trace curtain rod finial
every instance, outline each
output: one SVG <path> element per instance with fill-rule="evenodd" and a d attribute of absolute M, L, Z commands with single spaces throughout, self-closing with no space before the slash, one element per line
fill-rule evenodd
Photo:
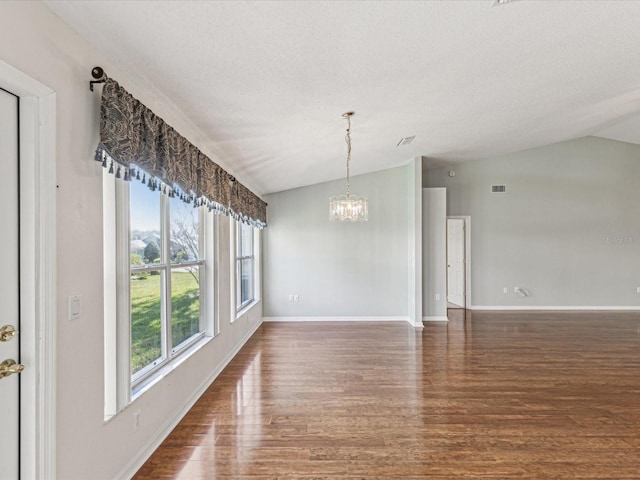
<path fill-rule="evenodd" d="M 101 80 L 105 78 L 107 76 L 106 75 L 102 67 L 97 66 L 92 69 L 91 74 L 93 78 L 97 80 Z"/>
<path fill-rule="evenodd" d="M 95 80 L 89 82 L 90 84 L 90 91 L 94 92 L 94 84 L 99 83 L 103 83 L 107 80 L 107 76 L 103 68 L 98 66 L 95 66 L 91 71 L 91 75 Z"/>

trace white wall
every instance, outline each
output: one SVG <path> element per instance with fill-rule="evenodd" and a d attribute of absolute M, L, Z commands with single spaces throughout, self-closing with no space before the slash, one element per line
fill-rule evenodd
<path fill-rule="evenodd" d="M 92 159 L 98 139 L 99 93 L 89 91 L 90 68 L 99 64 L 116 80 L 189 139 L 201 138 L 193 126 L 172 106 L 149 93 L 153 90 L 121 70 L 94 50 L 39 2 L 0 2 L 0 59 L 53 89 L 57 95 L 57 311 L 57 477 L 62 480 L 110 479 L 136 466 L 145 450 L 155 442 L 166 427 L 204 385 L 230 355 L 261 321 L 261 305 L 237 322 L 229 324 L 229 225 L 227 217 L 221 217 L 219 236 L 223 255 L 220 259 L 218 284 L 221 333 L 205 347 L 143 395 L 131 406 L 108 423 L 104 424 L 103 362 L 102 167 Z M 83 304 L 82 317 L 72 322 L 67 320 L 67 297 L 82 294 Z M 134 434 L 132 415 L 134 410 L 141 410 L 141 427 Z M 203 145 L 199 145 L 203 152 L 213 157 Z"/>
<path fill-rule="evenodd" d="M 426 188 L 422 189 L 423 217 L 422 227 L 423 249 L 422 263 L 423 267 L 423 315 L 425 320 L 445 320 L 447 316 L 446 257 L 447 252 L 446 237 L 446 188 Z"/>
<path fill-rule="evenodd" d="M 409 186 L 415 182 L 415 167 L 413 163 L 406 166 L 352 178 L 352 192 L 369 197 L 369 221 L 365 223 L 329 222 L 328 200 L 331 195 L 345 193 L 345 180 L 330 182 L 267 195 L 269 228 L 264 232 L 264 317 L 391 317 L 408 318 L 409 238 L 409 203 L 415 200 L 409 194 Z M 289 294 L 299 294 L 299 302 L 289 302 Z"/>
<path fill-rule="evenodd" d="M 422 157 L 417 157 L 409 163 L 409 184 L 407 189 L 408 201 L 408 311 L 409 322 L 417 328 L 422 328 L 423 304 L 423 247 L 423 232 L 422 228 L 423 218 L 422 183 Z"/>
<path fill-rule="evenodd" d="M 636 213 L 640 202 L 640 146 L 594 137 L 587 137 L 493 158 L 468 162 L 457 166 L 430 170 L 425 180 L 428 187 L 447 187 L 448 215 L 471 215 L 473 226 L 471 233 L 472 271 L 472 306 L 541 307 L 616 307 L 639 308 L 640 295 L 635 291 L 640 284 L 640 216 Z M 506 194 L 492 194 L 490 187 L 495 184 L 506 184 Z M 521 297 L 514 292 L 514 286 L 525 287 L 530 293 L 530 297 Z M 457 172 L 453 178 L 446 175 L 451 168 Z"/>

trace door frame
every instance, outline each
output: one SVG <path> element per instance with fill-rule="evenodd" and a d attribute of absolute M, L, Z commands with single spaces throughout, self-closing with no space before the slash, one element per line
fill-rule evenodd
<path fill-rule="evenodd" d="M 464 297 L 465 301 L 464 309 L 471 309 L 471 234 L 471 216 L 465 215 L 448 215 L 446 220 L 453 219 L 464 219 L 465 239 L 465 293 Z M 447 280 L 446 285 L 447 291 L 445 296 L 448 300 L 448 267 L 447 270 Z M 448 245 L 448 236 L 447 238 L 447 247 Z M 448 233 L 448 229 L 446 229 Z"/>
<path fill-rule="evenodd" d="M 20 203 L 20 334 L 21 362 L 27 366 L 20 376 L 20 470 L 22 478 L 55 479 L 56 471 L 55 455 L 56 425 L 56 337 L 55 333 L 56 317 L 56 221 L 55 192 L 56 186 L 56 95 L 53 90 L 8 64 L 0 60 L 0 86 L 19 97 L 20 156 L 19 161 Z"/>

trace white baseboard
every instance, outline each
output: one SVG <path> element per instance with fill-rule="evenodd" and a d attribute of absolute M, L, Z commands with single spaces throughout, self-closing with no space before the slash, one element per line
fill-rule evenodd
<path fill-rule="evenodd" d="M 474 305 L 470 307 L 471 310 L 486 311 L 496 310 L 507 311 L 509 310 L 514 311 L 594 311 L 640 311 L 640 306 L 532 306 L 482 306 Z"/>
<path fill-rule="evenodd" d="M 423 316 L 422 318 L 423 322 L 446 322 L 449 320 L 447 316 Z"/>
<path fill-rule="evenodd" d="M 392 316 L 318 316 L 316 317 L 263 317 L 263 322 L 390 322 L 397 321 L 408 322 L 412 324 L 408 317 Z"/>
<path fill-rule="evenodd" d="M 208 378 L 207 377 L 187 400 L 185 405 L 179 410 L 161 426 L 153 437 L 131 462 L 116 475 L 115 480 L 127 480 L 131 479 L 150 457 L 182 419 L 222 371 L 235 356 L 260 326 L 263 322 L 257 322 L 255 326 L 240 340 L 234 349 L 227 354 L 223 360 Z"/>

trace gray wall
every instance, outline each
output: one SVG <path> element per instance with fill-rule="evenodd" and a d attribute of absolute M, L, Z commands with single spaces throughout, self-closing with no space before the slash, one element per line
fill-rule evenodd
<path fill-rule="evenodd" d="M 423 276 L 423 315 L 425 320 L 443 320 L 447 318 L 446 264 L 447 247 L 446 242 L 447 238 L 446 231 L 446 222 L 446 188 L 422 188 L 423 218 L 422 226 L 423 236 L 422 254 Z M 439 299 L 435 300 L 437 294 Z"/>
<path fill-rule="evenodd" d="M 640 304 L 640 295 L 635 291 L 640 284 L 640 216 L 637 209 L 640 204 L 640 146 L 593 137 L 587 137 L 489 159 L 474 161 L 452 167 L 431 170 L 423 178 L 426 187 L 447 187 L 448 215 L 471 215 L 472 287 L 472 305 L 477 306 L 526 306 L 549 307 L 557 306 L 636 307 Z M 506 193 L 498 194 L 490 193 L 493 184 L 506 184 Z M 523 298 L 514 293 L 514 286 L 527 288 L 531 296 Z M 455 169 L 455 177 L 447 176 L 450 169 Z"/>
<path fill-rule="evenodd" d="M 56 477 L 61 480 L 102 480 L 132 477 L 135 471 L 186 411 L 185 407 L 196 400 L 207 386 L 261 323 L 262 311 L 260 304 L 234 323 L 230 323 L 230 266 L 229 217 L 219 217 L 218 245 L 220 257 L 217 270 L 219 334 L 136 399 L 130 406 L 107 422 L 104 421 L 104 360 L 103 189 L 103 169 L 93 158 L 99 138 L 100 86 L 92 94 L 88 88 L 89 73 L 95 65 L 100 65 L 132 93 L 189 139 L 201 138 L 198 130 L 172 105 L 153 95 L 149 84 L 137 84 L 134 77 L 97 52 L 40 2 L 0 2 L 0 59 L 56 91 L 57 114 L 55 127 L 57 148 L 56 171 L 56 301 L 57 305 L 55 386 L 57 401 L 55 407 Z M 78 320 L 68 321 L 68 298 L 72 295 L 81 295 L 83 300 L 82 315 Z M 141 424 L 137 432 L 133 431 L 133 414 L 141 411 Z M 217 158 L 203 145 L 198 145 L 212 159 Z M 105 245 L 108 252 L 113 246 Z"/>
<path fill-rule="evenodd" d="M 264 231 L 263 284 L 264 317 L 408 317 L 408 308 L 409 202 L 408 185 L 415 180 L 414 163 L 407 166 L 352 178 L 352 193 L 368 196 L 369 203 L 369 221 L 365 223 L 348 223 L 330 222 L 328 216 L 328 197 L 345 192 L 345 181 L 341 180 L 267 195 L 269 227 Z M 290 294 L 299 295 L 299 302 L 289 302 Z"/>

